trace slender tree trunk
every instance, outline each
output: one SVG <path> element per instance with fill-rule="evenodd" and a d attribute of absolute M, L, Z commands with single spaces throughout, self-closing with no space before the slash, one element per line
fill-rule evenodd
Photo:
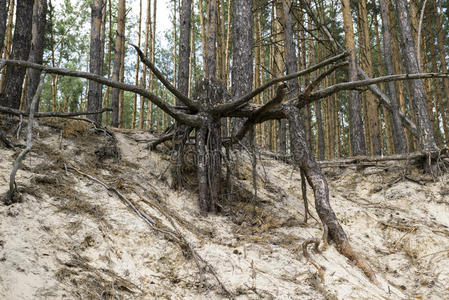
<path fill-rule="evenodd" d="M 285 17 L 283 5 L 283 0 L 274 0 L 276 12 L 276 33 L 278 37 L 278 41 L 285 41 L 285 34 L 284 27 L 286 22 Z M 278 149 L 281 154 L 285 154 L 287 149 L 286 137 L 287 133 L 286 120 L 282 118 L 279 122 L 278 132 L 277 135 L 279 140 L 279 144 Z M 277 47 L 276 58 L 277 71 L 276 76 L 278 77 L 283 75 L 286 68 L 284 64 L 283 56 L 285 52 L 285 45 L 281 46 L 280 42 Z"/>
<path fill-rule="evenodd" d="M 444 30 L 443 31 L 442 21 L 441 17 L 437 10 L 436 0 L 434 0 L 434 6 L 436 18 L 436 27 L 438 32 L 437 37 L 439 53 L 440 55 L 441 71 L 445 73 L 448 72 L 445 49 L 444 47 L 445 43 Z M 446 145 L 447 147 L 449 144 L 449 127 L 448 120 L 449 108 L 448 110 L 449 102 L 449 79 L 445 78 L 443 82 L 445 94 L 445 102 L 443 98 L 439 98 L 440 103 L 440 110 L 442 118 Z M 440 8 L 440 14 L 442 11 Z M 440 6 L 441 9 L 441 3 Z"/>
<path fill-rule="evenodd" d="M 151 32 L 152 33 L 151 38 L 151 50 L 150 48 L 151 56 L 151 61 L 154 65 L 155 60 L 156 30 L 156 26 L 157 4 L 157 0 L 153 0 L 153 21 L 152 19 L 153 24 Z M 148 103 L 147 124 L 147 128 L 151 130 L 153 126 L 153 106 L 151 102 Z M 153 80 L 154 76 L 153 72 L 150 72 L 149 77 L 149 88 L 150 92 L 153 92 L 154 84 Z"/>
<path fill-rule="evenodd" d="M 200 18 L 201 39 L 202 51 L 203 68 L 203 72 L 205 75 L 206 65 L 206 48 L 207 50 L 206 41 L 206 30 L 204 16 L 203 0 L 199 0 L 198 3 Z"/>
<path fill-rule="evenodd" d="M 107 78 L 111 80 L 111 72 L 112 50 L 112 40 L 113 42 L 112 33 L 112 9 L 111 0 L 108 0 L 108 21 L 109 25 L 108 36 L 108 50 L 106 58 L 107 70 Z M 111 87 L 107 86 L 104 97 L 103 102 L 103 106 L 108 107 L 110 107 L 109 103 L 110 93 L 110 88 Z M 108 112 L 106 113 L 105 124 L 109 126 L 109 121 L 110 113 Z"/>
<path fill-rule="evenodd" d="M 16 16 L 13 41 L 12 42 L 12 53 L 11 58 L 18 60 L 28 60 L 31 46 L 32 30 L 32 18 L 29 17 L 33 15 L 33 8 L 34 0 L 24 0 L 17 3 Z M 22 92 L 22 86 L 26 71 L 26 68 L 11 66 L 6 68 L 5 80 L 0 95 L 0 105 L 18 109 L 20 105 L 20 100 Z"/>
<path fill-rule="evenodd" d="M 216 66 L 217 50 L 216 46 L 217 32 L 217 0 L 209 0 L 207 7 L 207 18 L 206 35 L 205 72 L 205 77 L 209 79 L 215 78 L 216 74 Z"/>
<path fill-rule="evenodd" d="M 139 8 L 138 29 L 138 44 L 140 48 L 141 46 L 141 40 L 142 20 L 142 0 L 140 0 L 139 3 Z M 131 129 L 135 129 L 136 125 L 137 115 L 137 94 L 134 94 L 133 109 L 132 119 L 131 124 Z M 139 87 L 140 59 L 139 55 L 137 55 L 136 60 L 136 68 L 135 85 Z"/>
<path fill-rule="evenodd" d="M 366 153 L 363 124 L 361 114 L 362 110 L 360 96 L 360 91 L 351 91 L 349 101 L 350 134 L 352 154 L 356 156 L 361 155 L 365 155 Z M 345 38 L 346 47 L 350 54 L 349 57 L 349 81 L 354 81 L 358 80 L 357 75 L 357 70 L 356 53 L 354 37 L 353 26 L 350 4 L 350 0 L 341 0 L 342 4 Z"/>
<path fill-rule="evenodd" d="M 45 29 L 46 25 L 47 4 L 47 0 L 38 0 L 40 1 L 35 1 L 33 11 L 32 39 L 31 44 L 31 48 L 29 57 L 29 61 L 39 64 L 42 64 L 43 60 L 44 42 Z M 30 105 L 39 83 L 41 71 L 34 69 L 29 69 L 28 73 L 26 95 L 26 108 L 28 109 Z M 35 112 L 39 111 L 38 110 L 39 104 L 39 98 L 36 102 Z"/>
<path fill-rule="evenodd" d="M 361 68 L 367 73 L 369 77 L 373 77 L 374 72 L 373 67 L 371 51 L 370 34 L 370 29 L 368 25 L 368 20 L 366 0 L 360 0 L 358 3 L 359 28 L 360 62 Z M 374 155 L 381 155 L 381 151 L 380 134 L 377 107 L 374 95 L 369 90 L 364 94 L 366 101 L 368 118 L 366 123 L 365 129 L 369 134 L 367 143 L 370 147 L 369 152 Z"/>
<path fill-rule="evenodd" d="M 181 4 L 180 19 L 180 25 L 179 48 L 179 68 L 177 84 L 178 89 L 183 95 L 188 95 L 189 75 L 190 66 L 189 62 L 191 49 L 190 50 L 191 43 L 190 45 L 191 18 L 191 14 L 192 0 L 182 0 Z M 178 99 L 176 105 L 182 104 Z"/>
<path fill-rule="evenodd" d="M 0 0 L 0 59 L 2 56 L 3 50 L 5 37 L 6 31 L 6 27 L 7 13 L 7 1 L 5 0 Z"/>
<path fill-rule="evenodd" d="M 151 25 L 151 0 L 148 0 L 147 3 L 146 17 L 145 26 L 144 55 L 148 57 L 148 50 L 151 49 L 150 41 L 152 28 Z M 144 128 L 144 118 L 145 104 L 146 100 L 142 95 L 140 98 L 139 124 L 138 126 L 139 130 Z M 140 84 L 142 88 L 146 88 L 147 78 L 147 68 L 143 66 Z M 152 106 L 149 102 L 148 107 Z"/>
<path fill-rule="evenodd" d="M 90 56 L 89 71 L 94 74 L 103 75 L 103 66 L 102 45 L 101 35 L 103 15 L 102 14 L 104 4 L 103 0 L 94 0 L 91 6 L 91 16 L 90 49 Z M 102 102 L 102 85 L 93 81 L 89 81 L 88 100 L 88 112 L 101 110 Z M 98 114 L 96 115 L 90 115 L 87 117 L 98 124 L 101 124 L 102 114 Z"/>
<path fill-rule="evenodd" d="M 431 123 L 428 110 L 427 110 L 425 89 L 422 80 L 410 80 L 408 82 L 410 90 L 419 137 L 420 150 L 426 153 L 432 153 L 440 151 L 435 142 L 432 123 Z M 404 60 L 407 73 L 413 74 L 416 73 L 420 73 L 415 51 L 415 45 L 411 31 L 409 13 L 406 0 L 397 0 L 396 4 L 396 8 L 401 36 Z"/>
<path fill-rule="evenodd" d="M 115 55 L 112 76 L 112 80 L 119 81 L 121 76 L 122 60 L 122 55 L 124 55 L 123 43 L 125 35 L 125 22 L 126 4 L 126 0 L 119 0 L 118 6 L 117 21 L 117 32 L 115 44 Z M 119 102 L 119 98 L 120 90 L 115 88 L 112 91 L 112 97 L 111 95 L 113 113 L 112 111 L 112 126 L 119 127 L 119 108 L 120 110 Z"/>

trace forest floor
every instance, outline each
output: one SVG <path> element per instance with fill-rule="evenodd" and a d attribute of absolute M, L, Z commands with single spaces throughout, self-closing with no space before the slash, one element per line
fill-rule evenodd
<path fill-rule="evenodd" d="M 177 191 L 171 188 L 170 152 L 164 144 L 152 152 L 146 149 L 147 141 L 155 138 L 147 131 L 113 130 L 113 136 L 80 121 L 48 119 L 38 121 L 34 134 L 32 150 L 25 159 L 16 179 L 24 201 L 8 206 L 0 202 L 0 299 L 225 299 L 233 297 L 237 299 L 449 299 L 449 177 L 447 173 L 436 180 L 423 175 L 417 168 L 404 162 L 386 162 L 375 165 L 324 168 L 329 183 L 331 204 L 354 248 L 370 263 L 377 275 L 378 285 L 371 283 L 357 266 L 340 254 L 332 243 L 323 253 L 310 252 L 312 258 L 324 270 L 324 282 L 317 274 L 317 269 L 304 257 L 301 246 L 306 239 L 322 237 L 322 230 L 311 200 L 312 218 L 305 224 L 299 172 L 288 164 L 262 156 L 258 160 L 257 197 L 253 196 L 252 170 L 249 156 L 244 152 L 237 152 L 233 200 L 222 201 L 222 212 L 204 217 L 199 214 L 197 199 L 194 189 Z M 13 161 L 21 150 L 20 146 L 9 149 L 0 140 L 0 196 L 6 193 Z M 26 129 L 22 129 L 20 139 L 14 139 L 19 119 L 0 116 L 0 128 L 15 142 L 24 145 Z M 108 185 L 108 190 L 93 177 Z M 309 187 L 308 199 L 314 199 Z M 121 200 L 115 191 L 126 197 Z M 134 205 L 140 216 L 129 205 Z"/>

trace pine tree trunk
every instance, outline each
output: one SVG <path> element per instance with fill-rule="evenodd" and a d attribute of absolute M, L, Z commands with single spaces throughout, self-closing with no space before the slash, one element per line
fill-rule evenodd
<path fill-rule="evenodd" d="M 15 24 L 14 35 L 12 43 L 12 53 L 11 58 L 18 60 L 28 60 L 31 46 L 32 30 L 32 18 L 29 17 L 33 15 L 33 8 L 34 0 L 24 0 L 17 3 Z M 5 79 L 3 85 L 0 95 L 0 105 L 12 108 L 19 109 L 23 82 L 25 76 L 26 70 L 25 68 L 13 66 L 8 66 L 6 69 Z"/>
<path fill-rule="evenodd" d="M 138 46 L 141 47 L 141 40 L 142 20 L 142 0 L 140 0 L 139 3 L 139 8 L 138 29 Z M 137 112 L 137 94 L 134 94 L 133 109 L 131 125 L 131 128 L 134 129 L 136 128 Z M 140 63 L 140 59 L 139 55 L 137 55 L 136 60 L 136 68 L 135 85 L 137 86 L 141 85 L 139 83 Z"/>
<path fill-rule="evenodd" d="M 433 132 L 433 128 L 426 105 L 427 101 L 424 86 L 422 80 L 409 80 L 408 83 L 410 90 L 419 137 L 420 150 L 426 153 L 434 153 L 440 151 L 436 144 Z M 409 13 L 406 0 L 397 0 L 396 4 L 396 8 L 401 36 L 403 55 L 406 71 L 411 74 L 420 73 L 415 50 L 415 45 L 411 31 Z"/>
<path fill-rule="evenodd" d="M 448 71 L 446 59 L 445 47 L 444 49 L 445 41 L 444 32 L 441 17 L 437 10 L 436 0 L 434 0 L 434 6 L 436 18 L 436 27 L 438 32 L 437 37 L 439 51 L 440 56 L 441 72 L 447 73 Z M 449 144 L 449 127 L 448 120 L 449 108 L 448 110 L 449 102 L 449 79 L 445 78 L 443 82 L 445 94 L 445 102 L 443 98 L 439 98 L 440 103 L 440 112 L 442 117 L 444 133 L 445 137 L 446 145 L 447 147 Z"/>
<path fill-rule="evenodd" d="M 115 55 L 112 76 L 112 80 L 119 81 L 121 76 L 122 62 L 122 57 L 124 54 L 123 44 L 125 32 L 125 22 L 126 4 L 126 0 L 120 0 L 118 4 L 117 21 L 117 33 L 115 43 Z M 120 106 L 119 99 L 120 90 L 115 88 L 112 91 L 111 99 L 113 112 L 112 113 L 112 127 L 119 127 L 120 124 L 119 115 Z"/>
<path fill-rule="evenodd" d="M 247 26 L 253 22 L 252 13 L 252 9 L 253 5 L 252 1 L 244 0 L 233 0 L 232 11 L 233 26 L 232 27 L 232 63 L 232 93 L 232 97 L 235 98 L 248 93 L 252 90 L 253 78 L 253 56 L 252 52 L 253 48 L 253 43 L 252 26 Z M 232 119 L 232 132 L 237 133 L 239 128 L 243 124 L 243 120 L 236 118 Z M 242 143 L 245 144 L 249 144 L 246 136 Z"/>
<path fill-rule="evenodd" d="M 44 39 L 46 23 L 47 4 L 47 0 L 38 0 L 40 1 L 35 1 L 33 11 L 32 37 L 30 54 L 29 57 L 29 61 L 39 64 L 43 64 Z M 25 104 L 27 109 L 28 109 L 39 83 L 41 71 L 34 69 L 29 69 L 28 72 L 26 95 L 26 100 Z M 39 98 L 36 104 L 35 111 L 38 112 L 39 102 Z"/>
<path fill-rule="evenodd" d="M 368 25 L 368 20 L 366 0 L 358 0 L 359 31 L 360 67 L 372 78 L 374 73 L 371 52 L 370 33 L 370 29 Z M 367 143 L 370 147 L 369 152 L 373 155 L 381 155 L 380 133 L 377 108 L 377 104 L 374 95 L 369 90 L 364 94 L 366 101 L 368 118 L 364 129 L 369 132 L 369 139 Z"/>
<path fill-rule="evenodd" d="M 103 74 L 103 66 L 102 45 L 101 35 L 103 15 L 102 14 L 104 4 L 103 0 L 94 0 L 91 6 L 91 16 L 90 49 L 90 56 L 89 69 L 90 73 L 101 75 Z M 93 81 L 89 81 L 88 98 L 88 111 L 97 111 L 101 109 L 102 105 L 102 85 Z M 98 124 L 101 124 L 102 114 L 101 114 L 87 116 L 87 117 Z"/>
<path fill-rule="evenodd" d="M 7 4 L 6 0 L 0 0 L 0 58 L 2 57 L 4 44 L 5 37 L 6 33 L 6 29 L 7 11 Z"/>
<path fill-rule="evenodd" d="M 362 109 L 359 91 L 351 91 L 349 99 L 349 108 L 350 134 L 352 154 L 356 156 L 361 155 L 365 155 L 366 153 L 363 124 L 361 115 Z M 356 53 L 354 37 L 353 26 L 350 3 L 350 0 L 341 0 L 342 4 L 345 38 L 346 47 L 350 54 L 349 57 L 349 81 L 354 81 L 358 80 L 357 75 L 357 70 Z"/>

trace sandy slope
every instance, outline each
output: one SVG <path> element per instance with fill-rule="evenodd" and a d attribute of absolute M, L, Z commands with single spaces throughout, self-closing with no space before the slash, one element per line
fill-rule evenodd
<path fill-rule="evenodd" d="M 170 189 L 169 153 L 165 147 L 156 152 L 149 152 L 142 141 L 153 137 L 147 132 L 114 132 L 122 156 L 118 157 L 113 139 L 81 123 L 49 120 L 41 122 L 35 135 L 35 146 L 18 174 L 17 181 L 23 190 L 24 202 L 8 206 L 0 204 L 0 299 L 223 299 L 231 297 L 220 286 L 211 269 L 226 289 L 237 299 L 449 299 L 449 202 L 448 175 L 442 176 L 438 182 L 415 183 L 409 180 L 400 180 L 405 166 L 400 164 L 362 168 L 326 169 L 330 185 L 331 203 L 353 245 L 372 265 L 380 282 L 378 286 L 371 284 L 359 269 L 338 253 L 333 245 L 321 254 L 311 252 L 313 258 L 324 270 L 324 283 L 317 277 L 317 270 L 303 257 L 301 245 L 304 240 L 321 236 L 321 227 L 313 218 L 304 226 L 299 172 L 286 164 L 265 158 L 258 162 L 258 197 L 255 202 L 257 215 L 253 217 L 251 168 L 245 153 L 235 153 L 239 161 L 234 202 L 224 201 L 222 214 L 200 217 L 194 192 Z M 174 237 L 153 229 L 111 191 L 70 169 L 71 165 L 115 188 L 156 223 L 153 227 L 175 233 Z M 12 161 L 20 149 L 10 150 L 0 144 L 0 194 L 6 193 Z M 12 133 L 16 123 L 1 122 L 2 127 Z M 410 176 L 420 177 L 417 170 L 409 169 Z M 202 258 L 193 259 L 189 246 Z M 181 236 L 186 240 L 177 243 L 176 238 Z M 202 267 L 201 280 L 197 262 Z"/>

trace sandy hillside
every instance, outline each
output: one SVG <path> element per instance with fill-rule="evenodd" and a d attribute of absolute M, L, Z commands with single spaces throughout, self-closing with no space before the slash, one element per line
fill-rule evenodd
<path fill-rule="evenodd" d="M 366 258 L 377 274 L 378 285 L 371 284 L 360 269 L 336 251 L 332 244 L 323 253 L 316 253 L 309 249 L 311 256 L 324 271 L 324 281 L 317 275 L 317 270 L 303 255 L 301 244 L 308 239 L 322 236 L 321 225 L 311 217 L 305 225 L 299 172 L 290 165 L 262 156 L 258 163 L 257 197 L 253 196 L 250 161 L 246 153 L 234 153 L 232 158 L 237 158 L 233 195 L 224 200 L 219 215 L 199 216 L 194 186 L 191 190 L 176 191 L 171 188 L 170 152 L 164 145 L 153 153 L 146 149 L 147 141 L 155 138 L 148 132 L 114 131 L 112 136 L 80 121 L 40 120 L 35 132 L 33 149 L 24 161 L 16 179 L 25 201 L 9 206 L 0 203 L 0 299 L 310 299 L 449 299 L 449 175 L 444 175 L 435 182 L 424 176 L 411 165 L 399 162 L 361 167 L 325 168 L 330 186 L 331 203 L 354 248 Z M 20 146 L 9 149 L 0 140 L 0 196 L 7 192 L 12 162 L 21 150 Z M 19 120 L 1 116 L 0 127 L 14 142 L 24 145 L 24 129 L 19 140 L 14 138 Z M 314 199 L 309 188 L 307 197 Z M 313 217 L 317 217 L 311 202 Z"/>

